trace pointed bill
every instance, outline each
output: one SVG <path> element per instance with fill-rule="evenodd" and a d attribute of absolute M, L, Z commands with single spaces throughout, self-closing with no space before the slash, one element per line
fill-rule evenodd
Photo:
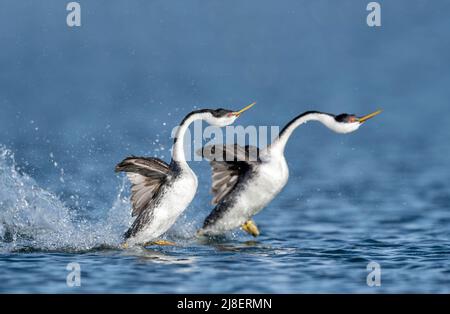
<path fill-rule="evenodd" d="M 382 110 L 378 110 L 370 114 L 364 116 L 358 119 L 359 122 L 362 123 L 374 117 L 382 112 Z"/>
<path fill-rule="evenodd" d="M 238 116 L 244 112 L 245 111 L 249 109 L 255 105 L 257 103 L 255 102 L 251 103 L 251 104 L 236 112 L 234 112 L 234 115 Z"/>

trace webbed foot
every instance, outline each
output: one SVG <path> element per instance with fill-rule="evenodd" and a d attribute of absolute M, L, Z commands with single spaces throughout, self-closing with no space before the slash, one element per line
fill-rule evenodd
<path fill-rule="evenodd" d="M 255 237 L 259 236 L 260 233 L 258 228 L 254 221 L 250 219 L 251 220 L 246 221 L 242 226 L 242 229 L 246 232 L 250 234 Z"/>
<path fill-rule="evenodd" d="M 159 240 L 150 241 L 145 243 L 143 246 L 150 246 L 154 245 L 167 246 L 174 246 L 178 245 L 174 242 L 166 240 L 159 239 Z"/>

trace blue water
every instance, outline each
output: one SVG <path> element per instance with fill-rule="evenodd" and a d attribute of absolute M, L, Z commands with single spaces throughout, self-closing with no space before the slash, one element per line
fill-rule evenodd
<path fill-rule="evenodd" d="M 401 292 L 449 292 L 450 288 L 450 60 L 449 1 L 379 1 L 382 6 L 382 27 L 374 29 L 365 25 L 367 1 L 164 1 L 82 1 L 82 28 L 70 29 L 65 25 L 65 4 L 60 1 L 3 0 L 0 6 L 0 275 L 0 292 L 359 292 L 378 293 Z M 259 104 L 236 121 L 243 126 L 283 125 L 296 115 L 310 109 L 335 113 L 348 112 L 363 115 L 381 107 L 385 111 L 352 134 L 339 135 L 313 123 L 300 127 L 288 143 L 286 154 L 290 169 L 289 185 L 255 219 L 262 233 L 256 240 L 238 230 L 220 240 L 201 242 L 193 236 L 211 208 L 209 194 L 210 174 L 207 162 L 190 162 L 200 181 L 196 198 L 166 237 L 177 242 L 178 246 L 128 250 L 117 249 L 122 234 L 130 223 L 129 184 L 113 171 L 115 164 L 129 154 L 170 158 L 171 130 L 191 109 L 207 107 L 227 107 L 236 109 L 256 100 Z M 74 262 L 81 264 L 81 287 L 66 286 L 67 264 Z M 373 260 L 381 266 L 381 286 L 368 287 L 366 266 Z"/>

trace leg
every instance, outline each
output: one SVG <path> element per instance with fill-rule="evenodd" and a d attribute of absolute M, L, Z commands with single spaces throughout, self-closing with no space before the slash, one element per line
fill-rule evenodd
<path fill-rule="evenodd" d="M 246 221 L 242 226 L 242 229 L 246 232 L 250 234 L 255 237 L 259 236 L 260 233 L 258 228 L 254 221 L 250 219 L 251 220 Z"/>
<path fill-rule="evenodd" d="M 171 241 L 159 239 L 158 240 L 150 241 L 145 243 L 143 246 L 159 245 L 162 246 L 176 246 L 176 243 Z"/>

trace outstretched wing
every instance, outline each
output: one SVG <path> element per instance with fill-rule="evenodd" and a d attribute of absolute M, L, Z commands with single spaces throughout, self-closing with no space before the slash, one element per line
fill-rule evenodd
<path fill-rule="evenodd" d="M 125 159 L 116 166 L 115 171 L 118 172 L 126 172 L 128 177 L 132 184 L 131 193 L 132 191 L 131 200 L 133 209 L 132 212 L 132 216 L 139 215 L 144 209 L 149 207 L 160 191 L 161 187 L 167 179 L 170 174 L 170 169 L 168 164 L 158 158 L 136 157 L 132 156 Z"/>
<path fill-rule="evenodd" d="M 259 150 L 257 147 L 248 145 L 244 147 L 237 144 L 232 145 L 208 145 L 197 151 L 197 154 L 200 155 L 209 160 L 212 170 L 212 186 L 211 191 L 213 195 L 212 204 L 216 205 L 231 192 L 239 180 L 241 178 L 251 171 L 256 164 L 260 162 L 259 155 Z"/>

